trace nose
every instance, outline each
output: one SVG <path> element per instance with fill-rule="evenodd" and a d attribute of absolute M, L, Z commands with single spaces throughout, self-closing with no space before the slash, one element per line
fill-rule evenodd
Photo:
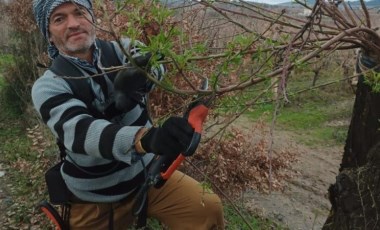
<path fill-rule="evenodd" d="M 69 15 L 67 20 L 68 24 L 67 23 L 68 28 L 75 28 L 79 27 L 80 23 L 77 17 L 73 16 L 74 15 Z"/>

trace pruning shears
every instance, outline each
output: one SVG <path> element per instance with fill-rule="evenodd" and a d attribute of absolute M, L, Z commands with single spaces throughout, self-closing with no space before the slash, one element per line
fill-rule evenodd
<path fill-rule="evenodd" d="M 133 209 L 133 213 L 136 217 L 140 214 L 144 207 L 146 201 L 147 191 L 149 187 L 153 186 L 156 188 L 161 188 L 179 166 L 186 157 L 193 155 L 197 148 L 200 142 L 203 124 L 208 114 L 209 108 L 213 97 L 202 97 L 198 96 L 189 106 L 186 111 L 184 117 L 187 117 L 189 124 L 193 127 L 194 131 L 191 142 L 187 149 L 176 157 L 167 156 L 165 155 L 156 155 L 154 159 L 149 168 L 145 182 L 140 188 L 140 190 L 138 191 Z M 209 79 L 205 78 L 202 83 L 200 90 L 207 90 L 208 86 L 208 80 Z"/>

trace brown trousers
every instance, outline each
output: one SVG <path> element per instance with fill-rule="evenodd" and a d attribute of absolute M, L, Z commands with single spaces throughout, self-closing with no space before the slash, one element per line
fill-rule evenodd
<path fill-rule="evenodd" d="M 199 230 L 218 229 L 224 229 L 223 207 L 220 199 L 217 195 L 206 189 L 202 188 L 201 184 L 190 177 L 176 170 L 162 188 L 158 189 L 151 187 L 148 192 L 148 217 L 154 218 L 158 220 L 165 226 L 172 230 L 177 230 L 195 229 Z M 135 219 L 132 215 L 133 198 L 121 202 L 111 203 L 75 203 L 71 205 L 70 218 L 70 230 L 107 230 L 109 225 L 109 220 L 110 210 L 113 209 L 113 227 L 115 230 L 132 229 Z"/>

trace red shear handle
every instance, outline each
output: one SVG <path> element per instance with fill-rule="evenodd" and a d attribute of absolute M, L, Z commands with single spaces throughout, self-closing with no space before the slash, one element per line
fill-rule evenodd
<path fill-rule="evenodd" d="M 178 167 L 185 158 L 185 156 L 181 154 L 173 161 L 173 162 L 165 172 L 161 173 L 161 175 L 162 179 L 167 180 L 168 180 L 173 173 Z"/>
<path fill-rule="evenodd" d="M 63 230 L 65 229 L 64 225 L 65 226 L 64 222 L 62 218 L 57 211 L 51 204 L 46 201 L 42 201 L 39 205 L 40 210 L 45 213 L 48 218 L 53 222 L 56 227 L 55 229 L 58 230 Z"/>
<path fill-rule="evenodd" d="M 188 121 L 189 123 L 194 129 L 195 130 L 190 144 L 188 148 L 185 152 L 180 154 L 173 162 L 165 172 L 161 173 L 161 177 L 166 181 L 179 166 L 185 158 L 185 156 L 189 156 L 193 154 L 198 146 L 201 136 L 202 126 L 207 116 L 208 112 L 208 108 L 203 104 L 199 104 L 199 105 L 193 108 L 189 113 Z"/>
<path fill-rule="evenodd" d="M 200 134 L 202 130 L 202 126 L 208 114 L 208 110 L 210 110 L 203 104 L 199 104 L 199 105 L 190 110 L 188 120 L 189 124 L 194 128 L 195 132 Z"/>

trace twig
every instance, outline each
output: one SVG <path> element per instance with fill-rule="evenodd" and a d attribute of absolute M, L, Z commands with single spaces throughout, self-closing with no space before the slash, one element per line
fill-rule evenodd
<path fill-rule="evenodd" d="M 246 31 L 250 33 L 252 33 L 252 30 L 251 30 L 243 25 L 244 24 L 239 23 L 234 20 L 233 20 L 226 14 L 221 10 L 220 9 L 216 7 L 212 4 L 207 1 L 203 0 L 201 0 L 200 3 L 201 4 L 202 4 L 213 9 L 227 19 L 232 23 L 236 25 Z"/>
<path fill-rule="evenodd" d="M 366 6 L 364 2 L 364 0 L 360 0 L 360 3 L 365 15 L 367 26 L 369 28 L 371 28 L 371 23 L 369 13 Z"/>

